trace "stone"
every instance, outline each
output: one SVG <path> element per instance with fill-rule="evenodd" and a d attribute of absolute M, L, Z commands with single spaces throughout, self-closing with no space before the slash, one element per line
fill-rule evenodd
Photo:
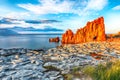
<path fill-rule="evenodd" d="M 36 61 L 35 64 L 38 65 L 40 64 L 39 61 Z"/>
<path fill-rule="evenodd" d="M 13 80 L 11 76 L 7 76 L 6 78 L 3 78 L 3 80 Z"/>
<path fill-rule="evenodd" d="M 15 58 L 18 59 L 19 59 L 19 55 L 15 55 Z"/>
<path fill-rule="evenodd" d="M 6 76 L 5 72 L 1 72 L 3 73 L 0 73 L 0 78 L 2 78 L 2 77 Z"/>
<path fill-rule="evenodd" d="M 106 40 L 105 27 L 104 23 L 104 19 L 105 18 L 101 17 L 97 19 L 95 19 L 95 20 L 91 22 L 87 22 L 86 26 L 84 28 L 78 29 L 76 33 L 75 34 L 71 31 L 73 30 L 68 29 L 62 36 L 62 43 L 65 44 L 76 44 L 85 42 L 98 41 L 105 41 Z"/>
<path fill-rule="evenodd" d="M 43 80 L 46 78 L 49 78 L 49 80 L 59 80 L 57 78 L 61 76 L 59 74 L 61 73 L 57 71 L 47 71 L 49 72 L 45 72 L 45 74 L 43 76 Z"/>
<path fill-rule="evenodd" d="M 32 65 L 34 62 L 35 64 L 35 60 L 31 60 Z"/>
<path fill-rule="evenodd" d="M 111 52 L 110 55 L 114 57 L 117 57 L 117 54 L 115 52 Z"/>
<path fill-rule="evenodd" d="M 2 56 L 8 53 L 6 51 L 2 49 L 1 51 L 0 49 L 0 55 Z"/>
<path fill-rule="evenodd" d="M 59 42 L 60 41 L 59 37 L 54 37 L 56 38 L 51 38 L 50 37 L 49 42 Z"/>

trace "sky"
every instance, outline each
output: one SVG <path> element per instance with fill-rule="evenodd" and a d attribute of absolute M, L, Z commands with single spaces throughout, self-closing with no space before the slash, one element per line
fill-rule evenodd
<path fill-rule="evenodd" d="M 85 26 L 88 21 L 91 21 L 99 17 L 103 16 L 105 21 L 105 25 L 106 33 L 115 33 L 119 31 L 120 31 L 120 0 L 0 0 L 0 28 L 11 28 L 16 26 L 21 27 L 28 28 L 26 27 L 31 27 L 39 29 L 43 29 L 47 27 L 65 30 L 70 29 L 71 29 L 75 32 L 76 30 Z"/>

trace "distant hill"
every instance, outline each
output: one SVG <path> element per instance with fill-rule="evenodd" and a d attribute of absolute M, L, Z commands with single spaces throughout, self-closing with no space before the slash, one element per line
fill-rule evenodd
<path fill-rule="evenodd" d="M 0 35 L 5 35 L 3 36 L 12 35 L 17 35 L 18 33 L 14 31 L 7 29 L 0 29 Z"/>
<path fill-rule="evenodd" d="M 9 29 L 17 32 L 22 31 L 26 31 L 39 32 L 53 32 L 51 31 L 56 32 L 60 32 L 64 30 L 60 29 L 59 29 L 51 27 L 47 27 L 43 29 L 38 29 L 31 27 L 24 28 L 22 27 L 12 27 L 14 28 L 9 28 Z"/>
<path fill-rule="evenodd" d="M 30 27 L 26 28 L 20 27 L 14 27 L 12 28 L 7 28 L 10 30 L 18 32 L 21 31 L 29 31 L 36 30 L 34 28 Z"/>

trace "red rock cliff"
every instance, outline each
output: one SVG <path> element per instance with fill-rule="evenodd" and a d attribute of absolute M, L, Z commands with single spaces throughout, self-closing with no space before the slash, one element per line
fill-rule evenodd
<path fill-rule="evenodd" d="M 78 29 L 76 33 L 74 34 L 70 29 L 65 32 L 62 36 L 62 43 L 65 44 L 73 44 L 85 42 L 98 41 L 105 41 L 106 39 L 105 31 L 104 18 L 102 17 L 99 18 L 91 22 L 87 22 L 87 24 L 84 28 Z"/>

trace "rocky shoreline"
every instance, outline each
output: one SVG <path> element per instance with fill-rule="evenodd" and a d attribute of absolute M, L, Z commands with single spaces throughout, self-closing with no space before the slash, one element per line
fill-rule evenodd
<path fill-rule="evenodd" d="M 78 44 L 73 44 L 58 46 L 58 47 L 46 50 L 41 50 L 43 49 L 38 50 L 34 50 L 21 48 L 7 49 L 0 49 L 0 80 L 65 80 L 63 74 L 65 74 L 70 73 L 73 68 L 75 67 L 79 67 L 79 66 L 83 67 L 87 65 L 94 65 L 94 66 L 100 63 L 106 64 L 105 63 L 109 61 L 110 61 L 114 62 L 115 60 L 120 58 L 120 43 L 115 41 L 111 42 L 93 42 Z M 82 77 L 78 79 L 74 78 L 73 80 L 86 80 L 86 77 L 82 76 L 84 77 Z M 90 78 L 89 80 L 91 80 Z"/>

